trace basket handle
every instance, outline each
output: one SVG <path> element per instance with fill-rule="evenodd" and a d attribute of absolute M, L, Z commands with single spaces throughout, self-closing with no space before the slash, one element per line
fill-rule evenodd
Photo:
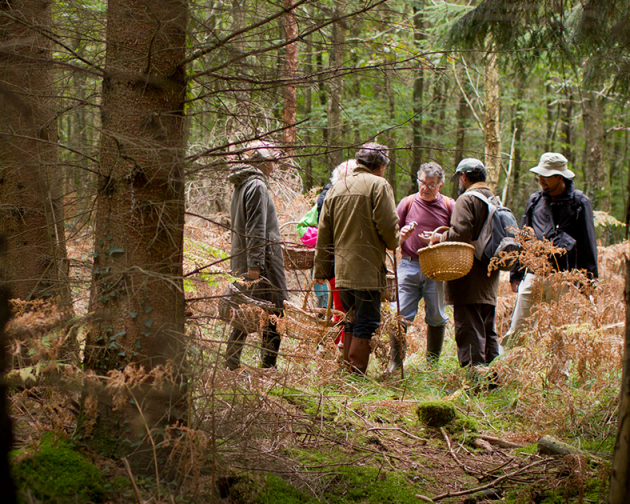
<path fill-rule="evenodd" d="M 331 286 L 329 280 L 324 280 L 328 288 L 328 299 L 326 313 L 325 317 L 325 321 L 328 322 L 331 320 L 331 311 L 333 295 Z M 302 309 L 306 311 L 307 305 L 308 295 L 311 291 L 316 282 L 315 278 L 311 282 L 308 288 L 305 293 L 304 300 L 302 305 Z"/>
<path fill-rule="evenodd" d="M 284 224 L 279 227 L 279 231 L 280 231 L 287 226 L 291 225 L 295 225 L 300 224 L 300 221 L 290 221 Z"/>
<path fill-rule="evenodd" d="M 430 234 L 432 235 L 440 231 L 442 231 L 450 229 L 450 227 L 448 226 L 441 226 L 437 228 Z"/>

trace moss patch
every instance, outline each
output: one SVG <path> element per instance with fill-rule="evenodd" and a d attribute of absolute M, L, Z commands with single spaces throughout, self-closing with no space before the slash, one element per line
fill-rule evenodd
<path fill-rule="evenodd" d="M 451 402 L 445 401 L 427 401 L 419 404 L 416 411 L 419 419 L 422 423 L 428 427 L 438 428 L 446 425 L 454 420 L 457 414 L 455 407 Z"/>
<path fill-rule="evenodd" d="M 20 491 L 29 489 L 37 498 L 50 503 L 66 503 L 101 502 L 105 495 L 102 477 L 98 468 L 80 454 L 72 450 L 66 442 L 60 440 L 54 441 L 52 434 L 46 434 L 43 439 L 39 450 L 18 464 L 13 469 L 13 475 Z"/>

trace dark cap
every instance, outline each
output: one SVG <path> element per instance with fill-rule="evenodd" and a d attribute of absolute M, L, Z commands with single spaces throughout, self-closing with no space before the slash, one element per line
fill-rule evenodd
<path fill-rule="evenodd" d="M 455 172 L 451 177 L 451 181 L 456 180 L 460 173 L 485 172 L 485 168 L 483 164 L 480 160 L 473 158 L 465 158 L 459 163 Z"/>

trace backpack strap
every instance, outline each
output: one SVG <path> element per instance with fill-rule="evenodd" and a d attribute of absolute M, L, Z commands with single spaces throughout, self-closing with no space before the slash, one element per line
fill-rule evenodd
<path fill-rule="evenodd" d="M 442 198 L 445 204 L 445 207 L 448 212 L 452 215 L 453 210 L 454 206 L 454 200 L 448 196 L 442 195 Z"/>
<path fill-rule="evenodd" d="M 406 197 L 406 211 L 405 218 L 407 216 L 415 198 L 415 193 Z"/>
<path fill-rule="evenodd" d="M 491 205 L 496 207 L 487 197 L 480 192 L 475 190 L 473 190 L 466 193 L 476 197 L 485 203 L 490 207 Z"/>

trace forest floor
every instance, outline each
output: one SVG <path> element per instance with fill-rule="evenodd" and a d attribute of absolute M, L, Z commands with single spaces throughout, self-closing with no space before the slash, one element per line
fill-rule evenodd
<path fill-rule="evenodd" d="M 409 329 L 404 375 L 384 376 L 393 314 L 386 314 L 383 333 L 375 338 L 375 347 L 366 378 L 344 372 L 334 342 L 284 337 L 277 371 L 259 369 L 258 334 L 250 335 L 243 357 L 243 370 L 231 373 L 222 367 L 228 328 L 217 316 L 216 298 L 228 282 L 226 261 L 229 237 L 220 226 L 189 221 L 186 233 L 186 271 L 221 260 L 202 274 L 186 277 L 185 287 L 190 313 L 187 324 L 190 351 L 189 424 L 176 430 L 169 460 L 145 474 L 87 448 L 75 433 L 78 389 L 71 386 L 81 369 L 39 350 L 40 362 L 15 363 L 9 380 L 32 385 L 15 387 L 12 400 L 16 440 L 14 468 L 24 502 L 205 502 L 254 504 L 327 502 L 332 504 L 502 501 L 515 503 L 606 502 L 611 456 L 615 437 L 625 316 L 623 301 L 623 255 L 628 243 L 600 249 L 600 286 L 589 297 L 573 289 L 550 305 L 541 305 L 537 318 L 515 347 L 492 363 L 500 385 L 494 389 L 458 366 L 451 322 L 440 364 L 430 365 L 423 359 L 426 340 L 422 304 L 415 324 Z M 89 283 L 89 247 L 81 239 L 70 245 L 75 283 L 76 334 L 81 342 Z M 418 408 L 428 401 L 446 401 L 456 414 L 441 427 L 431 427 L 419 419 Z M 538 454 L 537 440 L 548 434 L 582 450 L 584 454 L 555 457 Z M 505 334 L 514 300 L 506 278 L 502 277 L 497 316 L 497 333 Z M 31 327 L 31 337 L 49 345 L 59 326 L 54 323 L 36 325 L 27 312 L 12 323 Z M 288 273 L 294 301 L 302 301 L 309 278 L 302 272 Z M 38 320 L 56 318 L 49 308 Z"/>

